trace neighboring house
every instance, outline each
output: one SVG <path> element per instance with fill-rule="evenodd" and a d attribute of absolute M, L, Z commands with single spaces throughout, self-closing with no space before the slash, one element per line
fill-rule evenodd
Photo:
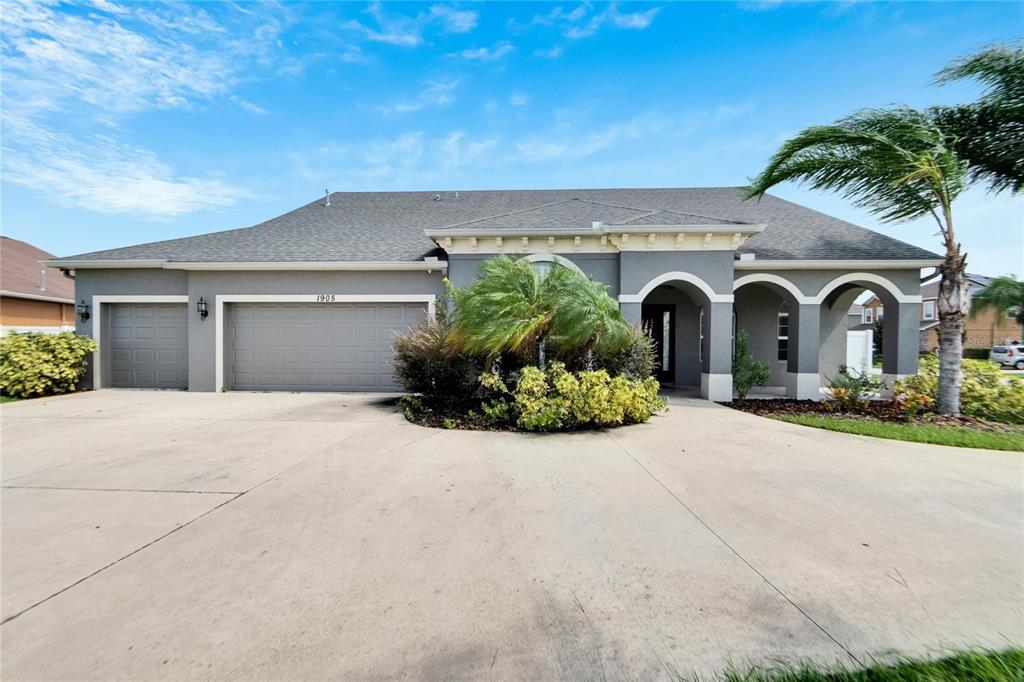
<path fill-rule="evenodd" d="M 25 242 L 0 236 L 0 333 L 37 331 L 54 332 L 73 330 L 75 325 L 74 308 L 74 281 L 57 270 L 46 267 L 43 263 L 52 260 L 54 256 Z"/>
<path fill-rule="evenodd" d="M 659 346 L 661 379 L 676 386 L 699 386 L 703 397 L 730 401 L 732 340 L 736 328 L 749 331 L 754 355 L 770 364 L 772 383 L 799 398 L 819 398 L 822 375 L 831 376 L 846 359 L 847 313 L 852 303 L 868 288 L 887 304 L 884 374 L 895 376 L 917 371 L 921 269 L 939 264 L 938 255 L 773 196 L 743 203 L 738 188 L 336 193 L 253 227 L 56 259 L 52 265 L 74 272 L 78 295 L 90 307 L 77 329 L 98 341 L 87 381 L 96 386 L 187 388 L 191 390 L 390 391 L 398 389 L 389 362 L 393 335 L 431 314 L 447 278 L 458 288 L 473 282 L 483 261 L 500 254 L 576 269 L 606 284 L 628 322 L 648 324 Z"/>
<path fill-rule="evenodd" d="M 992 310 L 985 310 L 972 317 L 969 313 L 964 325 L 964 348 L 987 348 L 1021 338 L 1022 330 L 1013 315 L 1004 316 Z M 939 281 L 936 279 L 921 286 L 922 303 L 920 313 L 920 349 L 924 351 L 934 351 L 938 346 L 938 317 L 937 302 Z M 883 318 L 886 312 L 883 302 L 874 296 L 864 304 L 863 319 L 864 324 L 872 324 L 875 319 Z M 968 290 L 972 298 L 986 289 L 993 278 L 987 276 L 968 274 L 967 279 Z"/>
<path fill-rule="evenodd" d="M 863 322 L 863 314 L 864 306 L 860 304 L 852 304 L 848 312 L 848 328 L 852 330 L 861 326 Z"/>

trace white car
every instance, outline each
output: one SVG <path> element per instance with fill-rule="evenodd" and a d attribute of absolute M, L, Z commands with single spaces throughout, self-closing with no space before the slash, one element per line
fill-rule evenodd
<path fill-rule="evenodd" d="M 998 363 L 1005 367 L 1012 367 L 1019 370 L 1024 370 L 1024 345 L 1008 345 L 1004 346 L 996 346 L 991 349 L 990 360 Z"/>

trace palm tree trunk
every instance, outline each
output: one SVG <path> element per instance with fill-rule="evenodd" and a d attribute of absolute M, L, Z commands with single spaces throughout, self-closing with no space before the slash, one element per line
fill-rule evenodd
<path fill-rule="evenodd" d="M 967 292 L 965 272 L 966 258 L 960 254 L 960 245 L 951 239 L 946 242 L 946 256 L 939 268 L 941 275 L 938 297 L 939 378 L 938 395 L 938 411 L 942 414 L 956 416 L 960 415 L 960 386 L 962 379 L 961 365 L 962 361 L 964 320 L 966 316 Z"/>

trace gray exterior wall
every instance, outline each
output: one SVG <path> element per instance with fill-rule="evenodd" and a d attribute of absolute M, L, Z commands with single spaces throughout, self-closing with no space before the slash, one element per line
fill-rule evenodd
<path fill-rule="evenodd" d="M 558 255 L 570 261 L 595 280 L 609 285 L 609 294 L 616 298 L 619 293 L 619 258 L 617 253 L 562 253 Z M 449 258 L 448 278 L 456 288 L 465 287 L 474 281 L 484 260 L 494 257 L 498 254 L 452 254 Z M 523 254 L 508 254 L 514 258 Z"/>
<path fill-rule="evenodd" d="M 671 286 L 660 286 L 650 293 L 645 303 L 674 305 L 676 318 L 674 382 L 676 386 L 699 386 L 701 369 L 700 350 L 700 307 L 683 291 Z"/>
<path fill-rule="evenodd" d="M 846 358 L 846 309 L 867 282 L 852 283 L 833 295 L 815 311 L 797 309 L 789 293 L 769 285 L 753 285 L 737 291 L 735 304 L 709 303 L 702 290 L 691 284 L 678 282 L 655 290 L 647 302 L 667 302 L 676 304 L 676 385 L 698 385 L 701 373 L 726 374 L 731 366 L 732 310 L 736 310 L 737 326 L 751 333 L 753 354 L 771 367 L 773 385 L 784 385 L 787 372 L 818 372 L 829 377 Z M 448 271 L 206 271 L 113 269 L 79 270 L 76 275 L 76 298 L 90 302 L 93 295 L 188 295 L 189 388 L 196 391 L 215 391 L 215 333 L 217 324 L 216 296 L 226 294 L 383 294 L 442 295 L 445 274 L 458 288 L 472 283 L 488 254 L 451 255 Z M 717 295 L 733 294 L 733 280 L 757 272 L 752 270 L 735 271 L 732 251 L 639 251 L 618 253 L 560 253 L 593 278 L 608 285 L 611 296 L 634 295 L 657 276 L 676 271 L 689 273 L 704 280 Z M 888 374 L 909 374 L 917 369 L 919 304 L 897 304 L 884 288 L 871 287 L 886 304 L 884 370 Z M 847 271 L 825 270 L 766 271 L 791 281 L 806 296 L 816 296 L 823 286 Z M 790 299 L 790 367 L 776 357 L 777 311 L 782 300 Z M 919 270 L 886 270 L 878 272 L 908 295 L 920 294 Z M 623 303 L 620 308 L 627 321 L 640 322 L 642 303 Z M 699 314 L 704 309 L 705 352 L 699 361 Z M 200 296 L 208 302 L 210 314 L 204 321 L 194 312 Z M 76 320 L 78 333 L 92 335 L 95 316 L 87 321 Z M 817 318 L 800 332 L 801 315 Z M 92 386 L 91 367 L 83 383 Z M 111 315 L 103 314 L 105 327 Z"/>
<path fill-rule="evenodd" d="M 677 271 L 690 273 L 706 281 L 717 294 L 731 294 L 733 285 L 733 270 L 734 256 L 732 251 L 685 251 L 671 252 L 667 251 L 651 252 L 636 251 L 620 253 L 620 294 L 636 294 L 651 280 L 665 273 Z"/>
<path fill-rule="evenodd" d="M 778 313 L 784 298 L 765 286 L 752 285 L 743 287 L 737 291 L 735 299 L 736 329 L 746 331 L 750 337 L 750 350 L 755 359 L 768 365 L 771 373 L 769 386 L 782 386 L 786 385 L 787 362 L 778 360 Z"/>
<path fill-rule="evenodd" d="M 102 270 L 77 270 L 75 278 L 75 291 L 76 301 L 85 300 L 90 307 L 90 319 L 85 321 L 76 315 L 76 333 L 93 337 L 98 311 L 92 310 L 92 297 L 98 295 L 148 295 L 184 295 L 188 293 L 188 273 L 184 271 L 140 269 L 118 269 Z M 103 355 L 104 385 L 109 385 L 110 345 L 104 342 L 100 351 Z M 101 339 L 111 339 L 110 316 L 109 311 L 105 310 L 98 316 L 102 324 Z M 94 385 L 93 367 L 91 361 L 82 380 L 82 385 L 90 388 Z"/>
<path fill-rule="evenodd" d="M 195 391 L 214 391 L 216 360 L 215 338 L 217 323 L 216 296 L 224 294 L 424 294 L 442 295 L 443 291 L 443 270 L 430 273 L 415 271 L 187 271 L 152 269 L 148 270 L 79 270 L 76 274 L 76 296 L 90 301 L 92 295 L 188 295 L 189 389 Z M 79 334 L 93 335 L 94 316 L 87 321 L 78 320 L 76 328 Z M 209 316 L 203 321 L 195 311 L 200 296 L 208 303 Z M 101 366 L 109 368 L 109 344 L 103 343 Z M 91 366 L 82 384 L 91 387 L 93 383 Z M 111 315 L 103 314 L 102 319 L 106 328 Z M 110 339 L 108 331 L 100 337 Z"/>

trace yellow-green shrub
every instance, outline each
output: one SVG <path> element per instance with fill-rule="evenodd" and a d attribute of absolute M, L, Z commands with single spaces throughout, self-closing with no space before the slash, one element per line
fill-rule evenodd
<path fill-rule="evenodd" d="M 963 377 L 961 388 L 961 413 L 978 418 L 1011 423 L 1024 423 L 1024 382 L 1015 377 L 1010 377 L 1008 383 L 1002 383 L 1005 376 L 995 364 L 985 361 L 964 359 L 962 363 Z M 928 396 L 933 402 L 937 400 L 938 386 L 938 359 L 932 355 L 921 358 L 918 374 L 898 381 L 893 386 L 898 401 L 900 396 L 912 392 Z"/>
<path fill-rule="evenodd" d="M 56 334 L 40 333 L 12 333 L 0 339 L 0 394 L 20 398 L 27 398 L 59 394 L 74 391 L 85 370 L 85 358 L 96 349 L 96 344 L 91 338 L 66 332 Z"/>
<path fill-rule="evenodd" d="M 567 428 L 596 427 L 643 422 L 665 407 L 665 402 L 658 394 L 659 385 L 657 379 L 635 380 L 620 376 L 611 378 L 605 370 L 587 371 L 569 373 L 561 362 L 552 362 L 546 373 L 534 367 L 524 368 L 512 393 L 519 426 L 527 430 L 549 431 Z"/>

